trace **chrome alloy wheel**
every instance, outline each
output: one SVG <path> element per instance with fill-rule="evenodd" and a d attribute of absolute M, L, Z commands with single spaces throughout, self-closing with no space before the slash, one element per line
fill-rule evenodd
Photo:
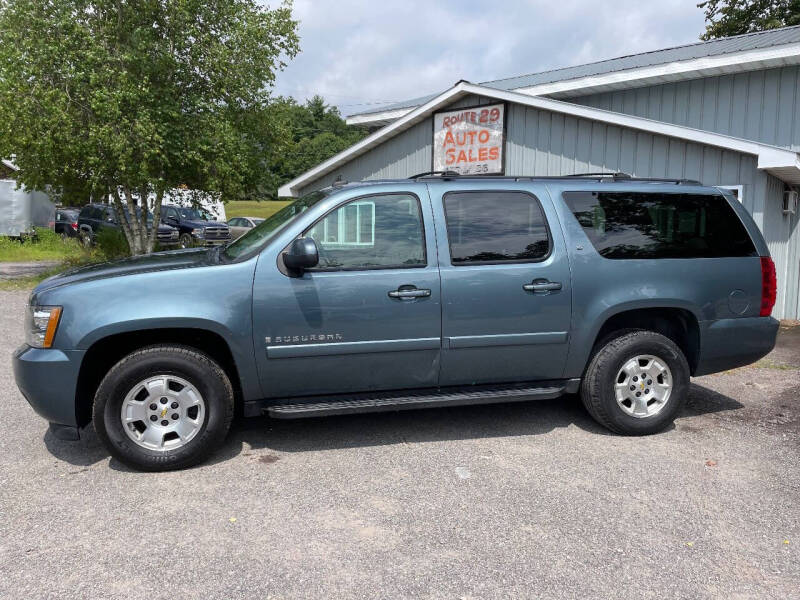
<path fill-rule="evenodd" d="M 651 417 L 661 411 L 668 401 L 672 391 L 673 382 L 670 370 L 664 361 L 654 355 L 638 355 L 626 361 L 618 373 L 615 382 L 615 395 L 618 406 L 627 414 L 637 418 Z"/>
<path fill-rule="evenodd" d="M 173 375 L 160 374 L 149 377 L 133 386 L 124 399 L 121 409 L 121 420 L 124 431 L 136 444 L 149 450 L 162 451 L 172 450 L 183 446 L 197 435 L 203 425 L 205 414 L 205 401 L 195 386 L 184 379 Z"/>

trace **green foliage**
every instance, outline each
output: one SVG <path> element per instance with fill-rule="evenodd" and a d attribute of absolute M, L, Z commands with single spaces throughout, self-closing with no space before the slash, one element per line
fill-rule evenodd
<path fill-rule="evenodd" d="M 707 24 L 705 33 L 701 36 L 701 40 L 707 40 L 800 24 L 800 0 L 708 0 L 698 4 L 698 7 L 704 9 Z"/>
<path fill-rule="evenodd" d="M 104 261 L 109 261 L 129 256 L 130 252 L 130 248 L 127 240 L 125 236 L 119 229 L 107 227 L 99 230 L 95 237 L 95 244 L 94 253 L 97 260 Z"/>
<path fill-rule="evenodd" d="M 288 133 L 289 139 L 287 146 L 283 151 L 274 155 L 270 161 L 270 168 L 275 177 L 276 183 L 270 194 L 273 198 L 277 197 L 277 187 L 289 181 L 297 176 L 357 142 L 367 135 L 366 129 L 346 125 L 337 108 L 325 105 L 323 98 L 315 96 L 304 104 L 299 104 L 293 99 L 281 98 L 274 103 L 272 110 L 283 123 Z"/>
<path fill-rule="evenodd" d="M 0 237 L 0 262 L 22 262 L 79 259 L 87 253 L 76 238 L 64 238 L 49 229 L 36 229 L 36 236 L 21 240 L 4 237 Z"/>
<path fill-rule="evenodd" d="M 274 175 L 265 166 L 269 157 L 279 152 L 284 131 L 270 107 L 269 90 L 279 69 L 298 51 L 297 23 L 292 19 L 289 3 L 270 10 L 253 0 L 0 0 L 0 156 L 16 155 L 20 183 L 36 190 L 52 184 L 56 190 L 81 194 L 114 193 L 118 210 L 126 203 L 132 216 L 135 199 L 153 192 L 157 198 L 156 217 L 163 192 L 178 186 L 221 193 L 224 198 L 247 198 L 275 186 Z M 156 233 L 142 216 L 121 224 L 135 254 L 152 250 Z"/>

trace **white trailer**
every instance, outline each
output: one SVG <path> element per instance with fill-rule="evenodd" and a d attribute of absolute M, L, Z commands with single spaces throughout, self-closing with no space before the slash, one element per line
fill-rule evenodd
<path fill-rule="evenodd" d="M 17 182 L 12 179 L 0 179 L 0 236 L 20 237 L 32 234 L 35 227 L 50 227 L 55 220 L 55 207 L 46 193 L 37 191 L 26 191 L 21 188 L 17 189 Z"/>

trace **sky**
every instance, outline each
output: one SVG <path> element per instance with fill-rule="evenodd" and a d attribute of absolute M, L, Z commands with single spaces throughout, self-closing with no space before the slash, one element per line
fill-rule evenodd
<path fill-rule="evenodd" d="M 443 91 L 462 78 L 474 83 L 547 70 L 695 42 L 704 29 L 703 11 L 696 6 L 698 0 L 619 0 L 615 2 L 594 2 L 590 0 L 512 0 L 508 1 L 444 0 L 294 0 L 293 15 L 299 22 L 301 52 L 277 78 L 274 93 L 302 100 L 318 93 L 345 115 L 376 109 L 392 103 Z"/>

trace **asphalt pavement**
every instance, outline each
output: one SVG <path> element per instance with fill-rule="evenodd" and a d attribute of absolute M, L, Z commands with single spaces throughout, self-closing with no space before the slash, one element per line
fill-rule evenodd
<path fill-rule="evenodd" d="M 22 314 L 28 292 L 0 292 L 0 535 L 0 598 L 618 598 L 800 598 L 800 327 L 782 333 L 780 348 L 757 366 L 693 380 L 689 404 L 672 429 L 654 436 L 632 439 L 609 434 L 587 416 L 576 397 L 539 402 L 289 421 L 262 418 L 236 422 L 225 446 L 208 464 L 180 472 L 149 474 L 134 472 L 108 457 L 90 428 L 79 443 L 55 440 L 15 387 L 10 366 L 10 352 L 23 341 Z"/>

